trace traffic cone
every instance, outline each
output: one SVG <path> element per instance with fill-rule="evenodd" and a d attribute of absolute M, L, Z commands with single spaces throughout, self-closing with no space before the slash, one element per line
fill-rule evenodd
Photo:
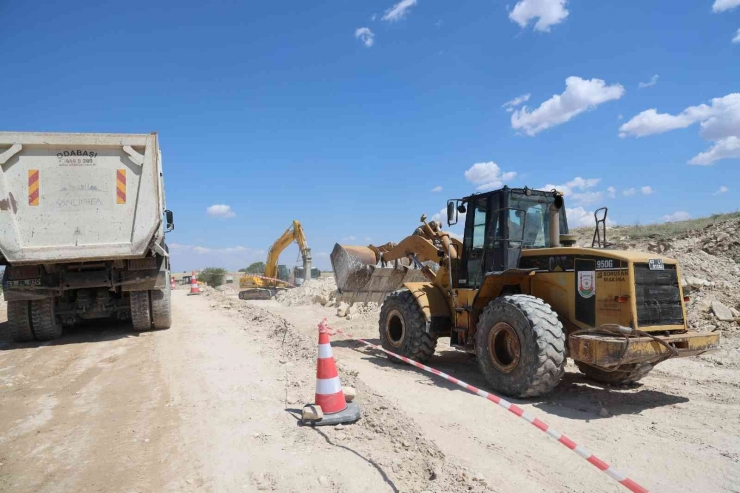
<path fill-rule="evenodd" d="M 324 319 L 319 325 L 319 338 L 317 368 L 317 380 L 315 398 L 315 403 L 303 407 L 302 422 L 316 426 L 343 424 L 356 422 L 361 416 L 360 408 L 356 402 L 346 402 L 338 374 L 329 339 L 329 330 Z"/>
<path fill-rule="evenodd" d="M 191 281 L 191 289 L 189 294 L 194 295 L 200 294 L 197 278 L 195 271 L 192 272 Z"/>
<path fill-rule="evenodd" d="M 343 411 L 347 407 L 332 352 L 329 336 L 328 329 L 322 325 L 319 330 L 319 340 L 317 366 L 315 403 L 320 406 L 325 416 Z"/>

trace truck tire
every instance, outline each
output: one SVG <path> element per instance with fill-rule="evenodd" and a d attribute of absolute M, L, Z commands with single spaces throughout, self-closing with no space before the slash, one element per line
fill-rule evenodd
<path fill-rule="evenodd" d="M 151 307 L 150 295 L 149 291 L 132 291 L 130 294 L 130 300 L 131 318 L 134 331 L 144 331 L 151 330 L 152 326 Z"/>
<path fill-rule="evenodd" d="M 500 297 L 491 301 L 484 310 L 477 325 L 476 338 L 476 353 L 481 371 L 493 389 L 512 397 L 535 397 L 549 393 L 557 386 L 564 372 L 566 361 L 566 335 L 556 313 L 541 299 L 527 295 L 516 294 Z"/>
<path fill-rule="evenodd" d="M 29 301 L 21 300 L 16 301 L 8 301 L 7 305 L 8 325 L 11 338 L 15 342 L 28 342 L 33 341 L 35 337 L 31 326 Z"/>
<path fill-rule="evenodd" d="M 599 368 L 580 362 L 576 361 L 576 365 L 581 373 L 591 380 L 604 384 L 613 385 L 623 385 L 633 383 L 638 381 L 649 373 L 653 365 L 646 365 L 632 364 L 622 365 L 618 371 L 605 371 Z"/>
<path fill-rule="evenodd" d="M 151 313 L 154 329 L 161 330 L 169 329 L 171 325 L 171 293 L 170 276 L 168 272 L 167 281 L 165 288 L 161 290 L 151 290 L 149 294 L 151 298 Z"/>
<path fill-rule="evenodd" d="M 422 363 L 429 361 L 434 353 L 437 341 L 436 337 L 427 333 L 426 328 L 425 318 L 415 298 L 409 290 L 404 289 L 390 293 L 382 305 L 379 323 L 381 345 L 385 349 Z M 403 362 L 397 358 L 389 357 L 392 362 Z"/>
<path fill-rule="evenodd" d="M 30 305 L 31 311 L 31 322 L 34 334 L 39 341 L 46 341 L 59 338 L 62 334 L 63 328 L 61 322 L 56 318 L 55 311 L 55 298 L 43 298 L 45 299 L 31 301 Z"/>

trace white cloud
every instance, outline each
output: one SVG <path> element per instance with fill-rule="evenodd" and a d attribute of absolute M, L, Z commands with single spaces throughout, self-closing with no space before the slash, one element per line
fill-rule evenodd
<path fill-rule="evenodd" d="M 432 189 L 431 188 L 431 192 L 440 192 L 444 189 L 443 188 L 442 186 L 437 186 Z"/>
<path fill-rule="evenodd" d="M 517 172 L 506 172 L 502 173 L 500 168 L 495 162 L 491 161 L 490 162 L 476 163 L 464 173 L 466 179 L 477 187 L 476 190 L 492 190 L 502 187 L 504 183 L 512 180 L 517 176 Z"/>
<path fill-rule="evenodd" d="M 640 188 L 642 195 L 650 195 L 654 193 L 654 190 L 649 186 L 644 186 Z"/>
<path fill-rule="evenodd" d="M 510 112 L 514 111 L 514 108 L 529 100 L 531 95 L 528 93 L 517 97 L 511 100 L 504 103 L 502 107 L 506 108 L 506 112 Z"/>
<path fill-rule="evenodd" d="M 637 192 L 637 191 L 633 186 L 632 188 L 626 189 L 622 192 L 624 196 L 634 196 Z"/>
<path fill-rule="evenodd" d="M 732 43 L 740 43 L 740 28 L 739 28 L 736 33 L 736 34 L 732 40 Z"/>
<path fill-rule="evenodd" d="M 712 195 L 719 195 L 725 193 L 729 191 L 729 188 L 726 186 L 720 186 L 719 189 Z"/>
<path fill-rule="evenodd" d="M 651 87 L 656 85 L 658 81 L 659 77 L 657 74 L 652 76 L 649 82 L 639 82 L 638 87 L 641 88 Z"/>
<path fill-rule="evenodd" d="M 527 135 L 533 136 L 542 131 L 568 121 L 574 117 L 605 102 L 621 98 L 625 92 L 623 86 L 616 84 L 609 86 L 603 80 L 597 79 L 586 80 L 576 76 L 566 78 L 566 89 L 562 94 L 554 95 L 530 113 L 525 105 L 519 110 L 513 112 L 511 119 L 512 128 L 524 130 Z"/>
<path fill-rule="evenodd" d="M 588 191 L 588 189 L 595 187 L 602 180 L 597 178 L 585 179 L 578 177 L 564 184 L 557 185 L 547 184 L 541 190 L 550 190 L 554 189 L 560 191 L 565 197 L 569 201 L 575 204 L 589 204 L 597 202 L 603 198 L 603 192 L 597 191 Z"/>
<path fill-rule="evenodd" d="M 691 216 L 688 212 L 682 211 L 678 211 L 674 213 L 662 216 L 660 220 L 667 222 L 673 222 L 689 220 Z"/>
<path fill-rule="evenodd" d="M 356 236 L 352 235 L 346 236 L 348 237 L 343 238 L 343 241 L 353 241 L 357 239 Z"/>
<path fill-rule="evenodd" d="M 223 218 L 232 218 L 236 216 L 235 212 L 232 211 L 231 206 L 223 204 L 215 204 L 207 208 L 207 214 L 214 217 Z"/>
<path fill-rule="evenodd" d="M 736 8 L 736 7 L 740 6 L 740 0 L 715 0 L 712 8 L 714 13 L 718 13 Z"/>
<path fill-rule="evenodd" d="M 567 18 L 569 13 L 565 6 L 567 0 L 519 0 L 512 11 L 509 14 L 509 18 L 523 28 L 527 26 L 529 22 L 537 18 L 538 19 L 534 26 L 534 30 L 544 32 L 550 32 L 550 26 L 558 24 Z"/>
<path fill-rule="evenodd" d="M 374 43 L 374 33 L 367 27 L 362 27 L 355 30 L 355 38 L 360 40 L 367 48 L 371 47 Z"/>
<path fill-rule="evenodd" d="M 401 20 L 407 16 L 409 9 L 417 4 L 417 0 L 402 0 L 393 6 L 385 11 L 385 13 L 382 18 L 382 20 L 392 22 Z"/>
<path fill-rule="evenodd" d="M 377 14 L 372 14 L 371 18 L 370 19 L 371 21 L 375 21 L 377 18 Z"/>
<path fill-rule="evenodd" d="M 709 165 L 719 160 L 740 157 L 740 93 L 732 93 L 723 97 L 711 99 L 711 105 L 703 104 L 686 108 L 679 115 L 660 114 L 654 108 L 643 111 L 621 126 L 619 135 L 623 138 L 630 136 L 640 137 L 662 133 L 681 128 L 685 128 L 696 123 L 700 123 L 700 136 L 706 140 L 713 142 L 713 146 L 691 159 L 688 164 L 703 165 Z"/>
<path fill-rule="evenodd" d="M 616 189 L 612 186 L 611 186 L 607 188 L 607 192 L 608 192 L 610 198 L 615 198 L 616 196 Z"/>

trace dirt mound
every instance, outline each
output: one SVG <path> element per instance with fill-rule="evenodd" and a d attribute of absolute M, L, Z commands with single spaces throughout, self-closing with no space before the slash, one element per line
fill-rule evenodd
<path fill-rule="evenodd" d="M 336 284 L 333 277 L 324 277 L 326 278 L 314 279 L 305 282 L 299 287 L 278 292 L 275 298 L 278 302 L 289 306 L 298 305 L 304 305 L 316 303 L 323 305 L 327 303 L 329 299 L 335 297 L 336 288 Z"/>

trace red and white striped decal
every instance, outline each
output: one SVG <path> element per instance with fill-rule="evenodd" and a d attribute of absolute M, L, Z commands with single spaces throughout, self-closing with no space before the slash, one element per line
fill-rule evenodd
<path fill-rule="evenodd" d="M 574 442 L 565 435 L 559 432 L 514 404 L 494 394 L 484 391 L 435 369 L 389 351 L 381 347 L 337 329 L 328 328 L 326 318 L 319 325 L 320 330 L 334 331 L 382 352 L 401 360 L 422 370 L 436 375 L 461 387 L 500 406 L 531 424 L 568 448 L 631 491 L 635 493 L 647 493 L 648 490 L 612 467 L 581 446 Z"/>

